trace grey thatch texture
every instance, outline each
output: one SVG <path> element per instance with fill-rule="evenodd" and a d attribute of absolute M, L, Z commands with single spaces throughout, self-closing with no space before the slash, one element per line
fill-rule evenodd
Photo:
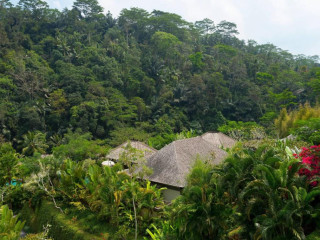
<path fill-rule="evenodd" d="M 289 135 L 288 136 L 281 139 L 279 140 L 282 141 L 288 141 L 286 140 L 292 141 L 297 139 L 297 137 L 291 134 Z"/>
<path fill-rule="evenodd" d="M 194 163 L 197 157 L 199 157 L 204 160 L 208 160 L 211 164 L 217 164 L 221 162 L 227 155 L 227 153 L 200 137 L 188 138 L 190 139 L 177 140 L 166 146 L 153 155 L 147 159 L 147 166 L 153 169 L 153 174 L 147 178 L 153 182 L 175 187 L 183 188 L 186 184 L 186 177 Z"/>
<path fill-rule="evenodd" d="M 136 141 L 128 141 L 122 144 L 110 151 L 110 153 L 105 157 L 112 160 L 119 160 L 119 159 L 121 155 L 125 150 L 125 148 L 128 144 L 130 142 L 131 147 L 132 147 L 141 151 L 144 153 L 145 158 L 147 158 L 151 156 L 155 153 L 157 152 L 157 150 L 153 148 L 142 142 Z"/>
<path fill-rule="evenodd" d="M 201 137 L 205 140 L 220 148 L 222 147 L 225 148 L 231 148 L 236 144 L 236 140 L 220 132 L 208 132 L 204 134 Z"/>

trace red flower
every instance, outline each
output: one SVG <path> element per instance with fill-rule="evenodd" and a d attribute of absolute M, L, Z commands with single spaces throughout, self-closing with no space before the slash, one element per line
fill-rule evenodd
<path fill-rule="evenodd" d="M 315 145 L 308 148 L 307 147 L 303 147 L 301 153 L 300 152 L 299 156 L 301 159 L 301 163 L 305 165 L 307 167 L 299 169 L 298 173 L 301 177 L 303 175 L 307 177 L 310 182 L 310 186 L 314 187 L 318 185 L 318 181 L 310 181 L 316 176 L 320 176 L 320 145 L 318 146 Z M 293 154 L 294 158 L 298 158 L 297 154 Z"/>
<path fill-rule="evenodd" d="M 310 184 L 310 186 L 314 187 L 318 185 L 318 182 L 316 181 L 312 181 Z"/>

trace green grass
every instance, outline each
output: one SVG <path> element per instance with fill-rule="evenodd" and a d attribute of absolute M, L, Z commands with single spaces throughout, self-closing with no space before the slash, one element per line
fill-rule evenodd
<path fill-rule="evenodd" d="M 56 208 L 55 208 L 51 202 L 42 201 L 41 205 L 34 210 L 27 206 L 24 207 L 21 213 L 21 218 L 26 221 L 26 225 L 29 226 L 32 232 L 39 232 L 43 231 L 43 226 L 49 224 L 51 225 L 49 235 L 55 239 L 64 240 L 99 240 L 103 239 L 101 233 L 105 235 L 104 239 L 113 239 L 107 237 L 111 235 L 109 232 L 111 228 L 105 227 L 103 228 L 101 223 L 98 227 L 93 227 L 97 222 L 89 219 L 93 217 L 89 215 L 85 219 L 78 220 L 71 215 L 67 215 L 62 213 Z"/>
<path fill-rule="evenodd" d="M 114 231 L 114 227 L 107 222 L 107 220 L 99 219 L 97 215 L 91 211 L 87 210 L 80 211 L 75 208 L 72 208 L 68 207 L 68 210 L 66 215 L 65 216 L 68 220 L 76 224 L 82 228 L 84 232 L 85 231 L 92 234 L 96 234 L 98 235 L 102 233 L 108 233 L 112 236 L 115 232 Z"/>
<path fill-rule="evenodd" d="M 114 235 L 116 232 L 116 228 L 109 223 L 106 219 L 101 219 L 94 213 L 89 210 L 80 211 L 75 207 L 63 207 L 65 210 L 65 214 L 60 212 L 57 208 L 55 208 L 52 202 L 42 200 L 42 202 L 35 210 L 26 205 L 24 207 L 21 212 L 21 218 L 26 221 L 26 224 L 29 228 L 30 232 L 35 233 L 43 231 L 43 226 L 46 226 L 48 222 L 51 225 L 49 234 L 53 239 L 58 240 L 111 240 L 115 239 Z M 134 239 L 134 236 L 128 236 L 127 240 Z M 142 240 L 144 236 L 138 236 L 138 240 Z"/>

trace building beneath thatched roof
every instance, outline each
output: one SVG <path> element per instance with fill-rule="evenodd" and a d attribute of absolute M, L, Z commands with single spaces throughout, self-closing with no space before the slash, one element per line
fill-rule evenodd
<path fill-rule="evenodd" d="M 111 167 L 115 165 L 116 164 L 112 161 L 108 160 L 104 161 L 100 164 L 103 166 L 107 166 Z"/>
<path fill-rule="evenodd" d="M 111 160 L 118 161 L 120 157 L 126 150 L 125 148 L 127 147 L 130 142 L 131 147 L 135 148 L 135 149 L 139 150 L 143 153 L 145 158 L 147 158 L 151 156 L 155 153 L 157 152 L 157 150 L 153 148 L 142 142 L 136 141 L 128 141 L 111 150 L 109 154 L 105 157 Z"/>
<path fill-rule="evenodd" d="M 222 148 L 221 147 L 225 149 L 227 148 L 231 148 L 236 144 L 236 140 L 220 132 L 207 132 L 201 136 L 203 139 L 220 148 Z"/>
<path fill-rule="evenodd" d="M 221 162 L 228 155 L 225 151 L 219 148 L 208 141 L 205 140 L 199 136 L 197 137 L 175 141 L 167 145 L 160 150 L 156 153 L 147 159 L 147 166 L 153 169 L 153 174 L 147 178 L 154 183 L 178 190 L 182 189 L 186 184 L 186 177 L 193 165 L 197 157 L 208 162 L 213 164 L 217 164 Z"/>

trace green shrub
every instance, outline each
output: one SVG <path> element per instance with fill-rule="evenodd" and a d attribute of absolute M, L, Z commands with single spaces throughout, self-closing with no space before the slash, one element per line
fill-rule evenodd
<path fill-rule="evenodd" d="M 292 134 L 298 137 L 298 139 L 312 143 L 316 145 L 320 144 L 320 130 L 319 132 L 320 126 L 320 118 L 312 118 L 307 120 L 303 120 L 297 121 L 297 122 L 294 129 L 291 130 Z"/>
<path fill-rule="evenodd" d="M 81 161 L 89 158 L 94 159 L 98 159 L 106 154 L 107 148 L 100 145 L 104 142 L 96 140 L 96 141 L 92 140 L 92 135 L 89 133 L 81 134 L 78 130 L 74 133 L 70 132 L 64 135 L 63 144 L 57 146 L 52 149 L 54 156 L 58 158 L 69 158 L 75 161 Z"/>
<path fill-rule="evenodd" d="M 314 232 L 307 236 L 306 239 L 307 240 L 320 240 L 320 231 L 314 231 Z"/>
<path fill-rule="evenodd" d="M 261 126 L 259 125 L 255 122 L 246 122 L 238 121 L 240 122 L 232 121 L 228 121 L 226 124 L 219 127 L 218 130 L 219 131 L 228 135 L 233 138 L 237 140 L 247 140 L 262 139 L 266 138 L 266 136 L 265 129 Z"/>

